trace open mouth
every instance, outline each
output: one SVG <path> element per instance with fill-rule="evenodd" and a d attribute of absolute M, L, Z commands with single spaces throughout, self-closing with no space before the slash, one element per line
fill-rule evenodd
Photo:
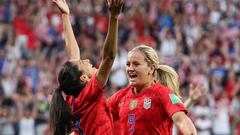
<path fill-rule="evenodd" d="M 130 81 L 131 80 L 133 80 L 137 78 L 137 75 L 135 74 L 129 74 Z"/>

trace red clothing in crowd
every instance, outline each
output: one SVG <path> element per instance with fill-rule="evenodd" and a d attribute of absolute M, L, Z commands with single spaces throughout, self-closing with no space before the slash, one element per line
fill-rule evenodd
<path fill-rule="evenodd" d="M 27 47 L 30 49 L 36 49 L 37 47 L 37 38 L 33 28 L 30 26 L 29 25 L 29 19 L 25 17 L 19 18 L 21 17 L 16 16 L 13 21 L 14 31 L 15 29 L 16 34 L 20 35 L 24 35 L 28 37 L 27 43 Z"/>

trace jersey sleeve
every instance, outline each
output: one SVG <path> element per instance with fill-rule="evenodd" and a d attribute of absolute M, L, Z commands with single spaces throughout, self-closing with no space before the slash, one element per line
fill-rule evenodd
<path fill-rule="evenodd" d="M 182 111 L 186 113 L 187 114 L 188 112 L 186 108 L 185 108 L 183 103 L 179 97 L 174 94 L 171 90 L 165 89 L 167 90 L 164 90 L 160 93 L 162 93 L 161 96 L 161 101 L 165 111 L 169 117 L 173 117 L 171 116 L 176 112 Z"/>
<path fill-rule="evenodd" d="M 74 105 L 74 110 L 76 110 L 76 112 L 81 112 L 86 111 L 86 108 L 90 108 L 88 107 L 93 106 L 98 103 L 98 98 L 99 100 L 100 95 L 104 94 L 103 92 L 103 88 L 101 88 L 96 78 L 96 76 L 93 76 L 91 79 L 86 85 L 75 100 Z"/>
<path fill-rule="evenodd" d="M 99 94 L 103 92 L 103 88 L 105 87 L 102 88 L 97 80 L 95 74 L 91 79 L 86 85 L 81 92 L 78 97 L 78 99 L 80 99 L 84 98 L 84 100 L 96 100 L 96 99 L 99 95 Z"/>

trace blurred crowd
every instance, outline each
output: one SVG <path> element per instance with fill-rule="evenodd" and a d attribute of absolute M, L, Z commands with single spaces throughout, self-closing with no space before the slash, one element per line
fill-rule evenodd
<path fill-rule="evenodd" d="M 206 89 L 205 95 L 201 97 L 197 103 L 190 108 L 190 115 L 198 131 L 198 135 L 229 135 L 231 134 L 240 135 L 240 0 L 126 0 L 123 12 L 120 17 L 119 25 L 119 45 L 118 52 L 106 90 L 107 98 L 128 83 L 125 71 L 125 66 L 127 58 L 127 52 L 133 47 L 141 44 L 145 44 L 154 47 L 158 53 L 161 63 L 169 65 L 175 68 L 180 77 L 180 85 L 183 100 L 188 96 L 189 84 L 195 84 L 200 83 L 204 85 Z M 57 77 L 59 69 L 67 58 L 64 50 L 65 44 L 60 13 L 56 6 L 49 0 L 0 0 L 0 135 L 46 135 L 48 131 L 49 96 L 53 90 L 58 86 Z M 66 0 L 69 4 L 71 11 L 71 20 L 73 28 L 81 53 L 81 58 L 88 58 L 97 67 L 102 55 L 101 49 L 107 32 L 108 22 L 108 11 L 106 0 Z"/>

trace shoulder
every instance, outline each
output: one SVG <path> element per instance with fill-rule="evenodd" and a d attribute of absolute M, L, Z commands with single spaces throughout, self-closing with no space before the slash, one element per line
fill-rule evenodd
<path fill-rule="evenodd" d="M 127 87 L 121 89 L 116 92 L 112 97 L 122 97 L 126 95 L 132 88 L 131 86 L 127 86 Z"/>
<path fill-rule="evenodd" d="M 119 100 L 125 97 L 132 88 L 131 86 L 128 86 L 119 90 L 108 99 L 110 100 Z"/>
<path fill-rule="evenodd" d="M 93 85 L 93 88 L 103 89 L 104 87 L 105 86 L 101 87 L 100 83 L 99 85 L 99 80 L 98 82 L 96 75 L 93 75 L 88 82 L 86 86 L 87 87 L 91 87 L 91 89 Z"/>
<path fill-rule="evenodd" d="M 86 100 L 84 101 L 89 100 L 87 101 L 92 100 L 96 100 L 96 98 L 100 97 L 103 93 L 103 87 L 100 86 L 97 80 L 95 75 L 91 77 L 90 80 L 89 80 L 81 91 L 77 98 L 79 101 Z"/>
<path fill-rule="evenodd" d="M 173 90 L 172 90 L 165 86 L 159 83 L 156 83 L 152 88 L 157 95 L 162 96 L 170 94 L 174 94 Z"/>
<path fill-rule="evenodd" d="M 172 90 L 161 84 L 157 84 L 155 87 L 156 96 L 159 100 L 158 101 L 166 105 L 170 105 L 169 103 L 171 103 L 171 105 L 174 105 L 178 103 L 179 103 L 183 104 L 182 103 L 181 99 L 177 96 L 176 95 L 173 90 Z"/>

